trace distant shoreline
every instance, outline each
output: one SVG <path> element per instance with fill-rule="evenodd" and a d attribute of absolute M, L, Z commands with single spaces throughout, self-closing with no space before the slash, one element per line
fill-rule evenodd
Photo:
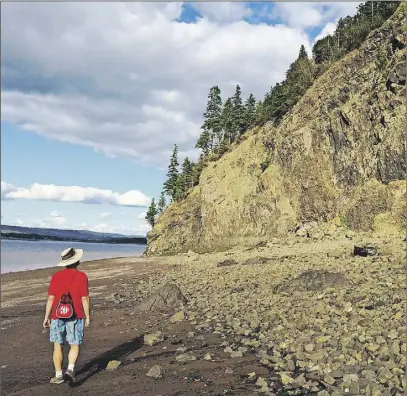
<path fill-rule="evenodd" d="M 47 241 L 70 242 L 95 243 L 120 244 L 128 244 L 147 245 L 147 238 L 139 237 L 108 238 L 91 240 L 78 238 L 68 238 L 53 236 L 38 235 L 34 234 L 14 233 L 1 233 L 1 240 L 9 240 L 32 241 Z"/>

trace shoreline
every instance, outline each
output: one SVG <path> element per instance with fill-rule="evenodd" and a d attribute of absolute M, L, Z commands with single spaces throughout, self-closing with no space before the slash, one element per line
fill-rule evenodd
<path fill-rule="evenodd" d="M 208 395 L 226 394 L 245 396 L 261 390 L 261 394 L 270 395 L 291 389 L 301 390 L 310 395 L 326 390 L 331 395 L 341 395 L 346 387 L 352 386 L 352 392 L 383 394 L 393 389 L 392 394 L 399 396 L 405 387 L 404 371 L 405 367 L 405 245 L 404 238 L 357 235 L 352 239 L 341 237 L 334 239 L 311 241 L 298 237 L 275 242 L 271 246 L 248 248 L 234 248 L 225 252 L 202 254 L 191 252 L 170 256 L 148 257 L 129 257 L 91 261 L 80 268 L 88 274 L 92 311 L 92 324 L 85 335 L 85 343 L 78 362 L 81 385 L 68 391 L 74 395 L 87 394 L 94 396 L 108 392 L 116 396 L 138 394 L 147 396 Z M 68 385 L 53 388 L 47 382 L 52 374 L 51 346 L 41 328 L 49 278 L 59 267 L 2 274 L 2 333 L 4 349 L 3 390 L 5 395 L 27 395 L 61 396 L 66 394 Z M 170 319 L 177 310 L 137 312 L 138 304 L 166 283 L 176 284 L 187 299 L 182 315 L 176 320 Z M 379 251 L 379 256 L 359 257 L 353 256 L 353 245 L 375 244 Z M 107 371 L 103 365 L 93 375 L 88 372 L 90 365 L 118 359 L 123 365 L 114 371 Z M 152 346 L 144 345 L 143 336 L 157 331 L 164 333 L 164 340 Z M 154 380 L 145 375 L 155 365 L 161 365 L 165 371 L 163 379 Z M 179 361 L 180 356 L 186 353 L 192 360 Z"/>
<path fill-rule="evenodd" d="M 87 242 L 55 241 L 38 241 L 46 244 L 36 245 L 30 243 L 35 241 L 22 240 L 17 243 L 27 243 L 28 248 L 25 250 L 17 251 L 12 243 L 5 248 L 3 242 L 2 256 L 1 275 L 19 272 L 41 270 L 41 269 L 52 268 L 57 264 L 60 252 L 58 249 L 63 249 L 67 246 L 71 245 L 86 248 L 83 263 L 91 263 L 94 261 L 107 260 L 111 260 L 129 257 L 142 257 L 145 251 L 147 245 L 131 244 L 116 244 L 102 243 L 94 244 Z M 106 246 L 98 251 L 98 245 Z M 28 261 L 28 256 L 33 256 L 32 260 Z M 6 241 L 13 241 L 9 239 Z"/>
<path fill-rule="evenodd" d="M 109 261 L 108 265 L 112 265 L 113 264 L 109 262 L 116 262 L 115 261 L 119 262 L 125 260 L 131 261 L 133 258 L 133 260 L 141 257 L 144 257 L 142 253 L 141 255 L 125 256 L 119 256 L 97 259 L 81 261 L 81 266 L 83 265 L 84 266 L 88 264 L 95 264 L 99 263 L 102 264 L 106 264 L 104 263 Z M 25 272 L 29 272 L 31 273 L 37 271 L 51 270 L 53 269 L 57 270 L 58 269 L 62 269 L 62 267 L 59 267 L 55 265 L 51 266 L 37 268 L 27 269 L 15 271 L 1 272 L 2 277 L 3 276 L 7 275 L 20 273 Z"/>

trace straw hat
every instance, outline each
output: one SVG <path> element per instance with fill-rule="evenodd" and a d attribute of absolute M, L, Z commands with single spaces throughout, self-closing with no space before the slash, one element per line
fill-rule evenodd
<path fill-rule="evenodd" d="M 77 263 L 82 258 L 83 254 L 83 249 L 78 249 L 68 248 L 61 252 L 61 261 L 56 265 L 59 266 L 68 266 Z"/>

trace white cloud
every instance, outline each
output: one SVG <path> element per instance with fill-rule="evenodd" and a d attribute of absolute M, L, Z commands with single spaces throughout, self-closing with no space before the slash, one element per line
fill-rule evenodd
<path fill-rule="evenodd" d="M 305 29 L 318 26 L 338 19 L 350 15 L 354 15 L 360 2 L 279 2 L 274 4 L 271 14 L 272 18 L 281 20 L 284 23 L 291 27 L 296 28 Z"/>
<path fill-rule="evenodd" d="M 1 198 L 7 200 L 22 199 L 54 201 L 69 202 L 79 202 L 91 204 L 100 204 L 104 203 L 117 206 L 137 206 L 142 207 L 150 205 L 150 198 L 145 195 L 141 192 L 137 190 L 131 190 L 121 194 L 110 190 L 103 190 L 91 187 L 69 186 L 46 185 L 35 183 L 28 188 L 20 187 L 16 187 L 10 184 L 1 181 Z M 58 216 L 51 216 L 57 219 Z M 56 212 L 51 212 L 55 214 Z"/>
<path fill-rule="evenodd" d="M 337 25 L 337 22 L 330 22 L 328 23 L 327 23 L 320 33 L 315 37 L 314 42 L 316 42 L 321 39 L 325 37 L 334 33 Z"/>
<path fill-rule="evenodd" d="M 31 227 L 46 228 L 63 228 L 67 225 L 68 221 L 65 217 L 64 217 L 58 212 L 54 210 L 47 216 L 43 219 L 35 219 L 30 223 L 29 224 L 25 223 L 18 219 L 17 220 L 18 225 L 22 225 Z"/>
<path fill-rule="evenodd" d="M 105 213 L 101 213 L 100 216 L 101 219 L 105 219 L 108 220 L 112 218 L 112 214 L 108 212 L 103 212 Z"/>
<path fill-rule="evenodd" d="M 181 23 L 176 21 L 182 10 L 182 3 L 78 3 L 6 3 L 2 10 L 2 119 L 17 124 L 24 129 L 57 140 L 91 147 L 108 155 L 128 157 L 142 163 L 167 166 L 174 142 L 178 144 L 181 159 L 185 156 L 196 156 L 195 143 L 199 134 L 209 88 L 219 84 L 224 97 L 232 95 L 234 87 L 230 82 L 240 81 L 244 97 L 252 93 L 260 100 L 271 85 L 282 79 L 289 64 L 297 57 L 301 43 L 309 49 L 309 39 L 302 31 L 281 25 L 251 24 L 237 20 L 249 12 L 241 3 L 194 3 L 204 16 L 195 23 Z"/>
<path fill-rule="evenodd" d="M 195 3 L 191 3 L 191 6 L 197 10 L 203 17 L 208 19 L 208 20 L 220 23 L 229 23 L 238 21 L 245 17 L 249 17 L 253 13 L 251 9 L 247 7 L 245 3 L 215 2 L 197 2 Z"/>

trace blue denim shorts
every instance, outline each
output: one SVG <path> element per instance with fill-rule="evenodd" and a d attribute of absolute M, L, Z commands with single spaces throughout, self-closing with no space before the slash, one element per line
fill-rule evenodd
<path fill-rule="evenodd" d="M 50 342 L 54 343 L 58 341 L 61 345 L 66 341 L 71 345 L 79 345 L 83 342 L 84 326 L 84 319 L 70 319 L 66 320 L 60 319 L 53 320 L 52 318 L 50 326 Z"/>

